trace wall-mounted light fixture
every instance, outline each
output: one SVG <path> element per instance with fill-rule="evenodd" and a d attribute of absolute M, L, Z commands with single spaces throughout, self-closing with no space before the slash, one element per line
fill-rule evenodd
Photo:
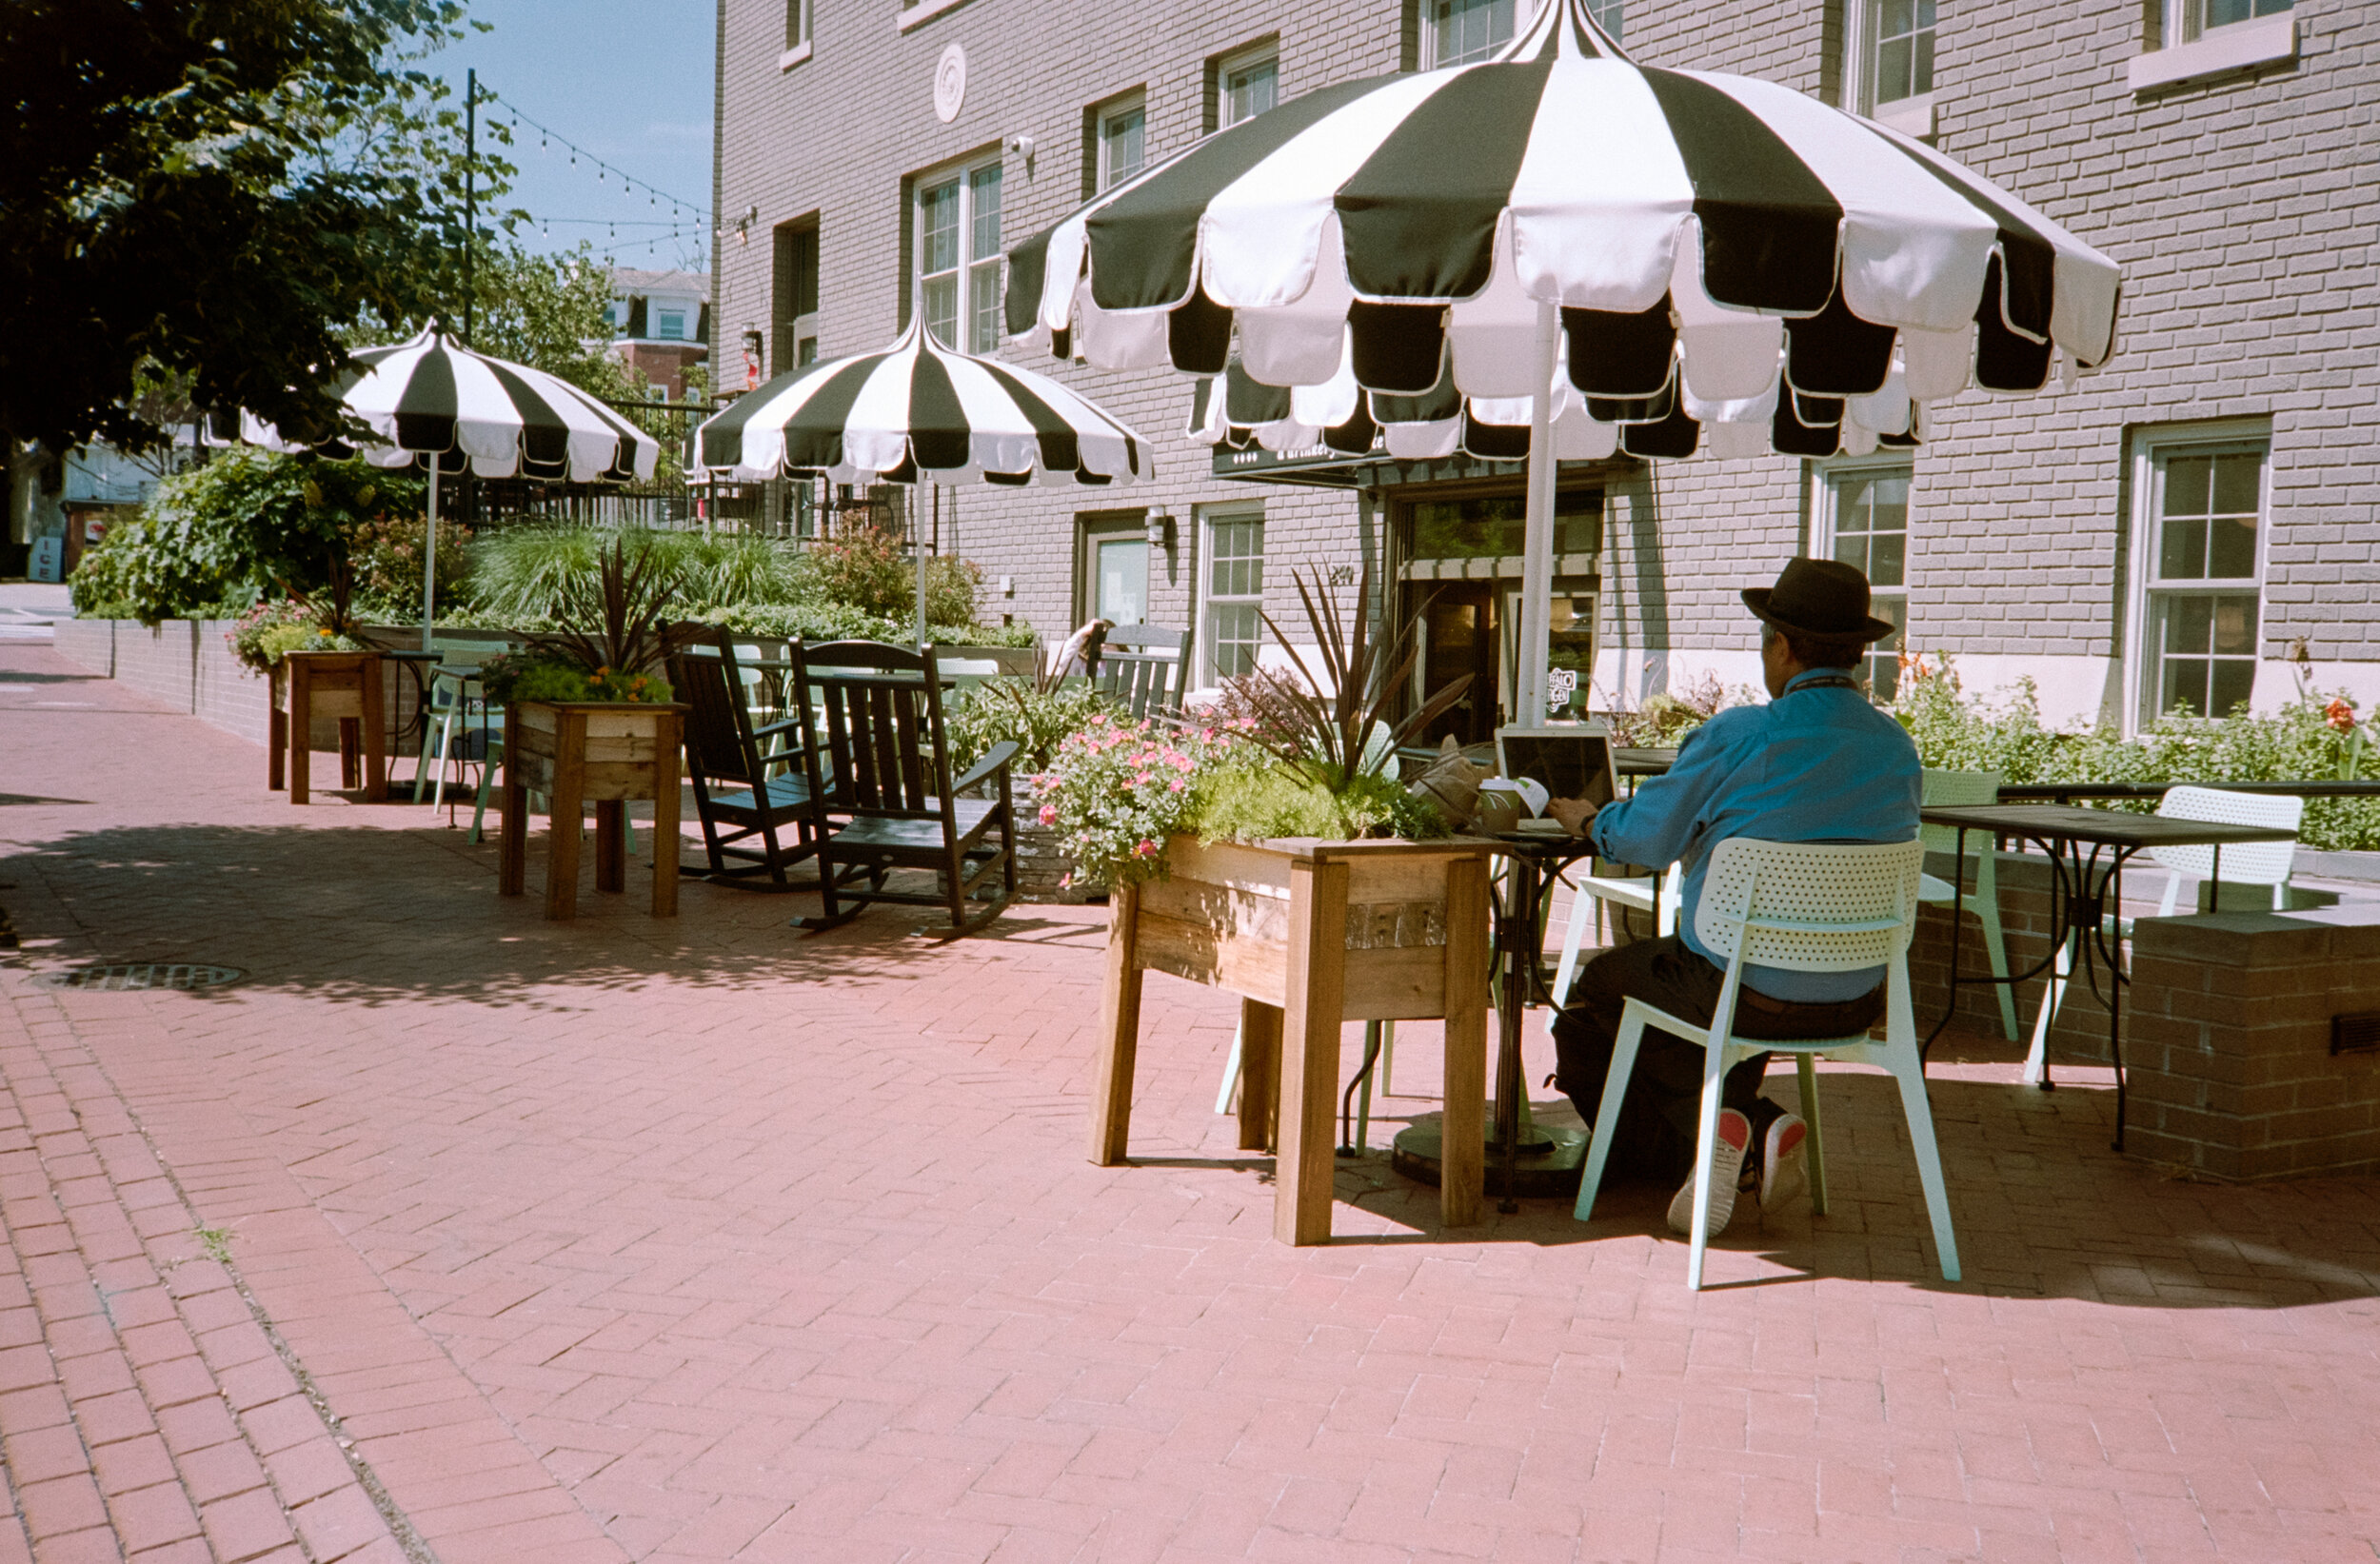
<path fill-rule="evenodd" d="M 1168 548 L 1172 545 L 1174 535 L 1174 517 L 1163 507 L 1153 507 L 1146 513 L 1145 531 L 1148 544 L 1154 547 Z"/>

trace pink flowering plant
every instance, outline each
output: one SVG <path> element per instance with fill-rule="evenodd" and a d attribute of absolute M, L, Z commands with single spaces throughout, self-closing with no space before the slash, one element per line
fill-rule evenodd
<path fill-rule="evenodd" d="M 1101 713 L 1061 741 L 1050 768 L 1033 781 L 1039 822 L 1058 832 L 1079 873 L 1116 888 L 1165 876 L 1164 846 L 1170 835 L 1196 830 L 1201 796 L 1220 777 L 1268 766 L 1271 758 L 1249 740 L 1240 724 L 1173 725 Z"/>

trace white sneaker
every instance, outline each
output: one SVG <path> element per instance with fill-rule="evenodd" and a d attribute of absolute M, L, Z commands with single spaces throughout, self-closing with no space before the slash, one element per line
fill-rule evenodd
<path fill-rule="evenodd" d="M 1732 1218 L 1742 1165 L 1750 1145 L 1751 1126 L 1744 1113 L 1724 1107 L 1718 1117 L 1710 1184 L 1708 1236 L 1715 1237 L 1723 1232 Z M 1667 1213 L 1668 1225 L 1674 1233 L 1690 1237 L 1692 1231 L 1695 1180 L 1691 1175 L 1674 1197 Z"/>
<path fill-rule="evenodd" d="M 1809 1190 L 1808 1164 L 1808 1126 L 1800 1117 L 1787 1113 L 1772 1122 L 1766 1133 L 1760 1175 L 1759 1201 L 1764 1215 L 1806 1195 Z"/>

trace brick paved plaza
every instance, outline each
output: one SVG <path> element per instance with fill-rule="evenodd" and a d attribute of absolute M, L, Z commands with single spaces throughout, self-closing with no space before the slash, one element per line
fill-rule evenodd
<path fill-rule="evenodd" d="M 1103 928 L 1101 909 L 1018 909 L 988 938 L 937 946 L 887 909 L 817 940 L 783 926 L 811 902 L 687 884 L 674 923 L 588 888 L 575 925 L 494 896 L 494 855 L 413 806 L 289 805 L 265 791 L 262 751 L 22 643 L 0 644 L 0 896 L 25 944 L 1 969 L 0 1452 L 10 1506 L 0 1559 L 692 1561 L 1682 1560 L 2366 1560 L 2380 1553 L 2380 1180 L 2341 1178 L 2242 1189 L 2175 1181 L 2107 1150 L 2111 1094 L 2082 1068 L 2053 1096 L 2016 1087 L 2013 1049 L 1951 1039 L 1933 1087 L 1969 1280 L 1940 1283 L 1885 1079 L 1831 1075 L 1835 1214 L 1739 1220 L 1714 1252 L 1712 1291 L 1686 1293 L 1684 1245 L 1657 1232 L 1666 1190 L 1619 1189 L 1587 1229 L 1551 1201 L 1455 1233 L 1381 1159 L 1341 1163 L 1337 1243 L 1295 1252 L 1271 1241 L 1269 1170 L 1211 1110 L 1234 1012 L 1227 996 L 1151 979 L 1132 1167 L 1097 1169 L 1082 1157 Z M 99 961 L 203 960 L 247 974 L 213 994 L 60 989 L 40 975 Z M 1425 1090 L 1434 1038 L 1410 1028 L 1398 1090 Z M 1374 1141 L 1434 1103 L 1395 1097 Z"/>

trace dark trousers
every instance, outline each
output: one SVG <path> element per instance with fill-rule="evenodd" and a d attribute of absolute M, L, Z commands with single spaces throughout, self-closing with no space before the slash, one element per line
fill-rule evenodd
<path fill-rule="evenodd" d="M 1636 997 L 1697 1025 L 1712 1020 L 1725 973 L 1674 936 L 1636 941 L 1604 951 L 1578 970 L 1570 1001 L 1556 1021 L 1557 1087 L 1569 1097 L 1589 1127 L 1596 1122 L 1626 1000 Z M 1607 1176 L 1678 1182 L 1693 1171 L 1705 1055 L 1702 1047 L 1649 1026 L 1643 1034 L 1607 1162 Z M 1791 1003 L 1742 990 L 1733 1031 L 1739 1037 L 1782 1040 L 1846 1036 L 1868 1031 L 1884 1013 L 1885 996 L 1883 985 L 1853 1000 L 1822 1004 Z M 1757 1136 L 1781 1111 L 1758 1096 L 1770 1055 L 1762 1052 L 1735 1065 L 1723 1079 L 1722 1103 L 1746 1114 L 1755 1127 L 1754 1160 L 1758 1153 Z"/>

